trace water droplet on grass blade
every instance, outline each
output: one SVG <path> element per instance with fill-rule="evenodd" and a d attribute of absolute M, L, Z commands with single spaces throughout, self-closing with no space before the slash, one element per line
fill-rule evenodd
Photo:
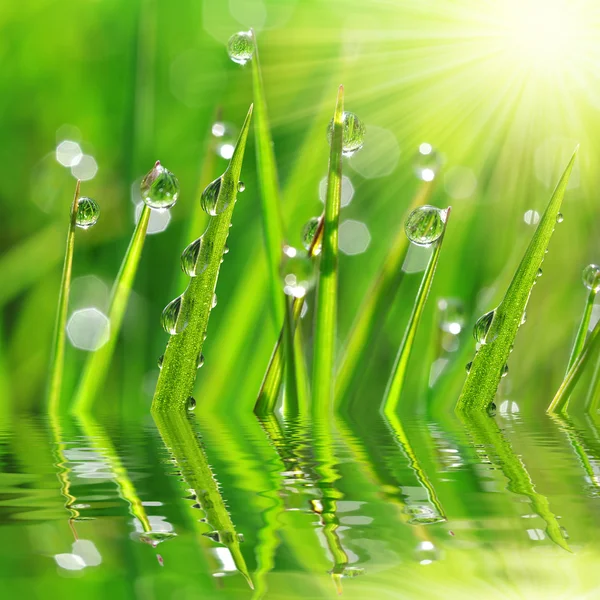
<path fill-rule="evenodd" d="M 217 305 L 217 296 L 215 292 L 213 295 L 212 301 L 211 308 L 215 308 Z"/>
<path fill-rule="evenodd" d="M 204 362 L 204 355 L 201 353 L 200 353 L 197 360 L 197 368 L 201 368 L 203 366 Z"/>
<path fill-rule="evenodd" d="M 157 362 L 159 370 L 160 369 L 162 369 L 164 358 L 164 354 L 161 354 L 159 357 Z"/>
<path fill-rule="evenodd" d="M 562 223 L 564 219 L 562 213 L 558 213 L 556 219 L 557 223 Z"/>
<path fill-rule="evenodd" d="M 505 377 L 508 375 L 509 369 L 507 364 L 505 364 L 502 369 L 501 376 L 501 377 Z"/>
<path fill-rule="evenodd" d="M 486 313 L 479 318 L 474 326 L 473 335 L 476 341 L 480 344 L 486 344 L 495 340 L 498 334 L 497 330 L 491 334 L 490 330 L 496 314 L 496 309 L 495 309 Z"/>
<path fill-rule="evenodd" d="M 181 311 L 183 296 L 183 294 L 170 302 L 164 309 L 161 316 L 161 323 L 164 330 L 171 335 L 175 335 L 182 332 L 187 325 L 187 320 L 182 318 Z"/>
<path fill-rule="evenodd" d="M 244 192 L 246 188 L 244 182 L 240 181 L 238 183 L 237 189 L 238 187 L 238 192 Z"/>
<path fill-rule="evenodd" d="M 210 183 L 204 190 L 201 196 L 201 206 L 204 211 L 211 216 L 215 216 L 223 212 L 227 208 L 228 204 L 225 200 L 225 195 L 223 195 L 219 203 L 219 194 L 221 189 L 223 178 L 219 177 Z"/>
<path fill-rule="evenodd" d="M 140 186 L 141 197 L 148 206 L 155 209 L 166 209 L 172 207 L 178 199 L 180 188 L 177 178 L 169 171 L 161 165 L 160 161 L 157 161 L 154 167 L 143 179 Z"/>
<path fill-rule="evenodd" d="M 204 243 L 203 237 L 200 237 L 185 248 L 181 256 L 181 265 L 182 269 L 188 276 L 193 277 L 199 275 L 205 271 L 208 265 L 208 262 L 204 261 L 199 262 L 200 251 Z"/>
<path fill-rule="evenodd" d="M 236 33 L 229 38 L 227 48 L 228 54 L 232 61 L 241 65 L 245 65 L 253 56 L 255 45 L 252 33 L 248 31 L 249 32 L 240 32 Z"/>
<path fill-rule="evenodd" d="M 441 163 L 441 159 L 438 153 L 430 143 L 422 143 L 419 148 L 414 160 L 414 170 L 418 178 L 424 181 L 432 181 L 438 173 Z"/>
<path fill-rule="evenodd" d="M 302 241 L 304 248 L 308 251 L 312 244 L 318 229 L 320 221 L 320 217 L 313 217 L 306 223 L 303 229 L 302 234 Z M 318 248 L 315 248 L 314 254 L 319 254 L 321 249 L 321 244 L 319 244 Z"/>
<path fill-rule="evenodd" d="M 412 243 L 421 246 L 429 246 L 438 240 L 442 235 L 446 218 L 447 211 L 432 206 L 426 205 L 417 208 L 410 213 L 405 223 L 405 231 L 407 236 Z"/>
<path fill-rule="evenodd" d="M 196 400 L 192 397 L 191 396 L 187 399 L 186 404 L 186 408 L 188 411 L 192 411 L 195 410 L 196 406 Z"/>
<path fill-rule="evenodd" d="M 78 200 L 77 204 L 76 225 L 82 229 L 87 229 L 95 224 L 98 220 L 100 212 L 98 204 L 92 199 L 88 197 L 83 197 Z"/>
<path fill-rule="evenodd" d="M 582 278 L 584 284 L 587 289 L 592 290 L 596 292 L 600 291 L 600 266 L 594 264 L 590 264 L 584 269 Z"/>
<path fill-rule="evenodd" d="M 465 367 L 466 373 L 469 374 L 471 370 L 473 363 L 471 360 Z"/>
<path fill-rule="evenodd" d="M 343 112 L 342 119 L 342 151 L 344 156 L 351 156 L 361 149 L 364 143 L 364 137 L 366 132 L 366 128 L 362 121 L 352 112 Z M 334 126 L 334 120 L 332 119 L 329 124 L 327 132 L 328 141 L 331 144 Z"/>
<path fill-rule="evenodd" d="M 284 294 L 299 298 L 303 298 L 313 286 L 315 281 L 315 270 L 313 262 L 306 252 L 300 251 L 290 246 L 285 246 L 283 250 L 283 257 L 280 272 L 282 278 Z"/>
<path fill-rule="evenodd" d="M 497 409 L 495 402 L 491 402 L 487 407 L 486 411 L 487 411 L 488 416 L 493 417 L 497 416 L 496 415 Z"/>

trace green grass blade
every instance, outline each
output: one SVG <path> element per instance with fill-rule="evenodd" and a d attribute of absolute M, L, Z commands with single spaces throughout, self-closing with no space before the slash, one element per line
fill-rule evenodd
<path fill-rule="evenodd" d="M 201 353 L 221 263 L 235 205 L 243 160 L 252 114 L 251 106 L 243 126 L 230 163 L 223 175 L 217 202 L 222 202 L 227 206 L 222 213 L 212 218 L 204 235 L 204 239 L 198 260 L 207 265 L 206 269 L 200 274 L 192 279 L 184 295 L 180 314 L 188 320 L 188 325 L 181 333 L 171 336 L 167 345 L 152 405 L 153 412 L 173 408 L 184 409 L 188 398 L 192 395 L 197 372 L 198 357 Z"/>
<path fill-rule="evenodd" d="M 238 571 L 242 574 L 252 589 L 254 588 L 246 563 L 240 548 L 240 540 L 210 467 L 204 451 L 186 415 L 175 411 L 154 413 L 154 420 L 166 445 L 172 453 L 189 487 L 193 489 L 199 504 L 205 513 L 207 521 L 218 534 L 219 541 L 228 548 Z"/>
<path fill-rule="evenodd" d="M 284 327 L 285 331 L 285 341 L 284 345 L 286 350 L 285 373 L 286 374 L 285 395 L 285 400 L 284 405 L 286 418 L 291 419 L 296 419 L 299 415 L 299 382 L 297 376 L 297 366 L 296 359 L 301 357 L 296 357 L 295 328 L 293 320 L 293 301 L 290 297 L 286 297 L 285 301 L 286 307 L 286 314 Z"/>
<path fill-rule="evenodd" d="M 442 234 L 436 245 L 422 279 L 402 342 L 400 346 L 386 390 L 382 407 L 383 413 L 389 418 L 396 413 L 404 384 L 408 365 L 417 331 L 433 281 L 447 227 L 448 219 L 450 215 L 450 206 L 446 211 L 446 218 Z"/>
<path fill-rule="evenodd" d="M 474 359 L 457 404 L 457 410 L 463 412 L 484 411 L 494 398 L 531 293 L 534 284 L 537 278 L 557 220 L 568 182 L 577 154 L 576 150 L 559 181 L 546 210 L 502 301 L 496 311 L 487 335 L 492 341 L 481 346 Z"/>
<path fill-rule="evenodd" d="M 281 205 L 281 200 L 273 142 L 270 130 L 257 41 L 253 31 L 255 45 L 252 61 L 253 96 L 255 111 L 254 123 L 258 180 L 261 193 L 263 225 L 272 299 L 275 322 L 278 325 L 284 321 L 285 307 L 279 284 L 279 272 L 282 250 L 284 242 L 284 228 Z"/>
<path fill-rule="evenodd" d="M 325 210 L 323 238 L 317 291 L 313 365 L 312 394 L 312 409 L 313 417 L 326 419 L 331 411 L 333 398 L 334 386 L 335 350 L 336 338 L 338 269 L 338 230 L 341 199 L 343 113 L 344 108 L 343 86 L 340 86 L 334 115 Z"/>
<path fill-rule="evenodd" d="M 598 405 L 600 401 L 600 357 L 597 357 L 596 363 L 589 388 L 585 403 L 585 408 L 588 413 L 592 414 L 596 414 L 598 410 Z"/>
<path fill-rule="evenodd" d="M 285 329 L 282 328 L 269 362 L 254 409 L 255 414 L 259 416 L 264 416 L 272 414 L 274 412 L 280 390 L 285 362 L 284 349 L 283 345 L 285 336 Z M 312 242 L 308 250 L 308 254 L 313 258 L 317 255 L 322 244 L 322 240 L 324 227 L 324 218 L 321 218 L 320 222 Z M 295 327 L 299 321 L 304 299 L 295 298 L 292 304 L 292 316 L 291 323 Z"/>
<path fill-rule="evenodd" d="M 591 289 L 589 293 L 584 311 L 577 334 L 568 363 L 567 374 L 577 359 L 584 347 L 588 331 L 593 308 L 597 293 L 595 289 Z"/>
<path fill-rule="evenodd" d="M 335 396 L 336 407 L 340 408 L 346 404 L 348 392 L 353 388 L 361 373 L 360 365 L 365 364 L 365 360 L 375 340 L 383 325 L 390 306 L 390 299 L 395 296 L 404 276 L 402 268 L 410 243 L 404 232 L 404 218 L 402 224 L 380 269 L 375 279 L 359 309 L 351 330 L 337 371 Z M 426 204 L 433 188 L 433 182 L 425 182 L 420 188 L 407 211 L 407 215 L 415 208 L 421 205 Z"/>
<path fill-rule="evenodd" d="M 551 403 L 547 412 L 552 413 L 552 412 L 561 413 L 566 409 L 566 404 L 568 399 L 575 387 L 586 367 L 600 347 L 600 320 L 594 328 L 587 340 L 581 352 L 567 374 Z"/>
<path fill-rule="evenodd" d="M 60 290 L 51 358 L 49 383 L 47 397 L 48 409 L 51 415 L 55 413 L 60 409 L 60 399 L 64 369 L 64 360 L 66 340 L 66 328 L 71 281 L 75 235 L 78 202 L 80 191 L 80 183 L 78 179 L 76 186 L 74 197 L 71 207 L 64 262 Z"/>
<path fill-rule="evenodd" d="M 86 362 L 76 394 L 73 405 L 73 411 L 77 413 L 84 413 L 89 411 L 92 407 L 98 391 L 103 384 L 110 366 L 135 278 L 143 250 L 151 209 L 145 204 L 113 286 L 108 314 L 110 325 L 110 337 L 106 344 L 91 354 Z"/>

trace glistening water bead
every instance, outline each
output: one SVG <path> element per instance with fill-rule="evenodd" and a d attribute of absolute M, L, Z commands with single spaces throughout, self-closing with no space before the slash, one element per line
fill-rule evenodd
<path fill-rule="evenodd" d="M 298 298 L 303 298 L 314 285 L 316 276 L 314 264 L 306 252 L 300 251 L 290 246 L 285 246 L 283 250 L 283 256 L 280 270 L 283 286 L 284 294 Z"/>
<path fill-rule="evenodd" d="M 193 277 L 200 275 L 206 270 L 208 263 L 206 260 L 199 261 L 200 252 L 205 243 L 203 237 L 200 237 L 185 248 L 181 256 L 181 265 L 182 269 L 188 276 Z"/>
<path fill-rule="evenodd" d="M 216 216 L 222 213 L 227 207 L 229 203 L 224 200 L 228 195 L 223 193 L 220 200 L 219 197 L 223 181 L 223 177 L 219 177 L 210 183 L 203 191 L 201 197 L 201 207 L 206 213 L 212 216 Z"/>
<path fill-rule="evenodd" d="M 302 241 L 304 248 L 308 251 L 312 244 L 318 229 L 320 221 L 320 217 L 312 217 L 305 225 L 302 232 Z M 314 255 L 320 253 L 321 244 L 319 244 L 319 247 L 315 249 Z"/>
<path fill-rule="evenodd" d="M 424 205 L 413 210 L 409 215 L 405 223 L 405 232 L 409 240 L 413 243 L 419 246 L 429 246 L 438 240 L 443 234 L 447 211 L 428 205 Z"/>
<path fill-rule="evenodd" d="M 248 31 L 249 32 L 240 32 L 236 33 L 230 37 L 227 46 L 227 51 L 229 56 L 233 62 L 244 65 L 253 57 L 255 46 L 254 39 L 252 33 Z"/>
<path fill-rule="evenodd" d="M 87 229 L 95 224 L 98 220 L 100 212 L 98 204 L 92 199 L 88 197 L 82 197 L 78 199 L 77 205 L 76 226 L 82 229 Z"/>
<path fill-rule="evenodd" d="M 188 411 L 192 411 L 195 410 L 196 406 L 196 401 L 193 397 L 189 396 L 186 402 L 186 407 Z"/>
<path fill-rule="evenodd" d="M 344 156 L 351 156 L 361 149 L 364 143 L 364 139 L 366 132 L 366 127 L 358 117 L 353 112 L 343 112 L 342 119 L 342 152 Z M 332 119 L 329 124 L 327 132 L 327 137 L 330 145 L 332 141 L 334 125 L 334 120 Z"/>
<path fill-rule="evenodd" d="M 171 335 L 175 335 L 182 332 L 187 325 L 187 320 L 181 317 L 181 310 L 183 298 L 183 294 L 170 302 L 164 309 L 161 316 L 161 324 L 164 330 Z"/>
<path fill-rule="evenodd" d="M 169 171 L 161 165 L 160 161 L 157 161 L 152 169 L 144 178 L 141 183 L 140 190 L 142 199 L 150 208 L 157 209 L 167 209 L 173 206 L 176 202 L 179 196 L 180 187 L 177 178 Z"/>
<path fill-rule="evenodd" d="M 594 264 L 590 264 L 584 269 L 582 277 L 583 282 L 587 289 L 592 290 L 597 293 L 600 289 L 600 266 Z"/>
<path fill-rule="evenodd" d="M 474 339 L 481 344 L 485 344 L 494 341 L 497 337 L 497 331 L 495 332 L 493 338 L 490 334 L 490 329 L 496 313 L 495 309 L 486 313 L 479 318 L 475 324 L 473 332 Z"/>

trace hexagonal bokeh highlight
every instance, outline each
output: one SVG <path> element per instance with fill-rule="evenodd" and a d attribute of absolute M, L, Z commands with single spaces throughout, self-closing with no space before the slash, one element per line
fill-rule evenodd
<path fill-rule="evenodd" d="M 353 255 L 360 254 L 366 251 L 371 241 L 371 235 L 365 223 L 358 221 L 349 219 L 342 222 L 339 227 L 339 249 L 347 255 Z"/>
<path fill-rule="evenodd" d="M 108 341 L 110 332 L 110 323 L 108 317 L 96 308 L 90 307 L 75 311 L 71 316 L 67 324 L 67 334 L 71 344 L 77 348 L 88 351 L 94 351 L 100 348 Z"/>
<path fill-rule="evenodd" d="M 147 230 L 147 234 L 157 234 L 167 229 L 171 219 L 171 215 L 169 210 L 167 209 L 160 210 L 150 209 L 151 211 Z M 143 201 L 137 204 L 135 208 L 135 223 L 137 224 L 140 218 L 144 205 Z"/>

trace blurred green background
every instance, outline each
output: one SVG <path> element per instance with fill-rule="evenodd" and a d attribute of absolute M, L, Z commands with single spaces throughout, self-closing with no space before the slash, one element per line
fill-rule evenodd
<path fill-rule="evenodd" d="M 468 325 L 499 301 L 532 234 L 535 212 L 542 213 L 558 176 L 577 143 L 582 147 L 563 209 L 565 219 L 556 232 L 529 307 L 527 325 L 521 329 L 501 393 L 525 407 L 544 409 L 561 381 L 586 294 L 580 278 L 584 265 L 600 261 L 598 190 L 600 147 L 600 8 L 594 1 L 460 1 L 252 0 L 173 1 L 149 0 L 35 0 L 0 4 L 0 162 L 2 166 L 0 262 L 1 341 L 0 350 L 1 410 L 39 407 L 43 398 L 68 216 L 76 176 L 84 179 L 81 191 L 101 204 L 100 221 L 90 231 L 77 231 L 71 313 L 86 306 L 106 310 L 107 295 L 133 230 L 139 180 L 158 159 L 178 176 L 183 191 L 165 230 L 148 236 L 125 323 L 100 407 L 130 413 L 147 412 L 158 372 L 156 362 L 168 339 L 158 323 L 162 308 L 183 289 L 178 265 L 199 191 L 201 164 L 218 142 L 210 133 L 218 109 L 224 121 L 239 127 L 252 98 L 250 71 L 229 61 L 225 47 L 230 34 L 253 26 L 257 32 L 290 243 L 299 244 L 303 222 L 320 212 L 319 185 L 327 166 L 326 130 L 340 82 L 346 87 L 346 107 L 364 119 L 368 131 L 364 149 L 343 166 L 355 193 L 341 215 L 347 222 L 340 268 L 339 347 L 420 183 L 414 161 L 420 144 L 431 143 L 440 154 L 441 164 L 431 203 L 453 207 L 452 220 L 411 365 L 409 396 L 422 399 L 437 352 L 436 313 L 439 298 L 456 298 L 464 303 L 467 319 L 458 350 L 444 352 L 445 366 L 432 398 L 442 408 L 453 406 L 474 346 Z M 279 328 L 270 315 L 253 146 L 251 142 L 243 170 L 246 192 L 240 197 L 217 290 L 219 305 L 212 315 L 196 397 L 201 404 L 250 411 Z M 370 407 L 383 391 L 425 261 L 413 251 L 405 268 L 416 273 L 407 278 L 355 394 L 355 408 Z M 72 391 L 87 352 L 68 346 L 66 392 Z M 310 355 L 311 297 L 304 325 Z M 227 163 L 218 156 L 215 177 Z"/>

